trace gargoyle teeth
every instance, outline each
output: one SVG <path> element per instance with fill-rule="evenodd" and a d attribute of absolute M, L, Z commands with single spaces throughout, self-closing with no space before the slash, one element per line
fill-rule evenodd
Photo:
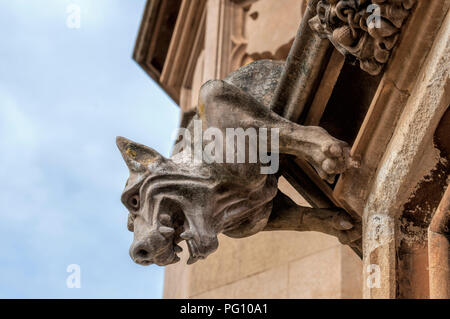
<path fill-rule="evenodd" d="M 172 236 L 174 234 L 175 230 L 173 228 L 164 226 L 161 226 L 159 229 L 159 231 L 163 236 L 167 238 L 168 237 Z"/>
<path fill-rule="evenodd" d="M 174 247 L 174 252 L 177 253 L 181 253 L 183 250 L 180 246 L 176 245 Z"/>
<path fill-rule="evenodd" d="M 193 238 L 194 237 L 194 233 L 192 231 L 188 230 L 184 232 L 180 235 L 180 239 L 181 238 L 185 240 L 188 240 Z"/>

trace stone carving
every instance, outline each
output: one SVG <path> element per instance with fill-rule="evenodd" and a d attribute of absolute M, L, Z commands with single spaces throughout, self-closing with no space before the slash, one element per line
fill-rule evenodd
<path fill-rule="evenodd" d="M 148 147 L 118 136 L 117 144 L 130 171 L 130 175 L 121 199 L 129 212 L 128 229 L 134 232 L 134 241 L 130 248 L 130 255 L 135 262 L 142 265 L 167 265 L 179 261 L 180 242 L 186 240 L 190 255 L 188 265 L 205 258 L 217 249 L 219 232 L 234 238 L 246 237 L 265 230 L 319 231 L 338 237 L 342 243 L 351 245 L 361 237 L 361 226 L 340 208 L 326 209 L 317 209 L 297 206 L 289 197 L 278 191 L 276 174 L 261 174 L 262 163 L 238 163 L 206 161 L 195 162 L 184 156 L 186 147 L 193 146 L 195 138 L 179 146 L 169 159 Z M 234 72 L 224 80 L 209 81 L 201 87 L 197 111 L 186 128 L 195 137 L 195 123 L 202 122 L 202 131 L 213 126 L 225 134 L 226 128 L 241 128 L 245 130 L 253 127 L 257 133 L 259 128 L 279 129 L 279 153 L 301 157 L 313 165 L 322 178 L 332 181 L 335 175 L 344 172 L 351 164 L 348 145 L 332 137 L 321 127 L 304 127 L 285 119 L 268 109 L 284 68 L 284 63 L 264 60 L 252 63 Z M 246 155 L 249 150 L 249 143 L 245 143 Z M 269 148 L 269 152 L 278 152 L 273 148 Z"/>
<path fill-rule="evenodd" d="M 317 15 L 309 21 L 310 26 L 321 38 L 328 38 L 341 53 L 346 56 L 352 56 L 358 60 L 362 69 L 372 75 L 378 75 L 388 61 L 392 51 L 398 40 L 402 25 L 409 15 L 416 0 L 321 0 L 317 6 Z"/>

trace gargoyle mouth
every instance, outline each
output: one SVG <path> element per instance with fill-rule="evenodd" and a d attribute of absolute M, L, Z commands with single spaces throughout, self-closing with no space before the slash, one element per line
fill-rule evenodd
<path fill-rule="evenodd" d="M 173 245 L 175 246 L 168 245 L 167 249 L 166 249 L 165 253 L 162 254 L 156 257 L 155 256 L 155 260 L 158 260 L 157 264 L 162 264 L 163 266 L 172 264 L 176 263 L 180 261 L 180 257 L 178 257 L 176 251 L 180 252 L 183 250 L 177 245 Z"/>
<path fill-rule="evenodd" d="M 159 207 L 163 208 L 159 212 L 156 222 L 157 232 L 159 234 L 159 238 L 164 240 L 157 241 L 159 248 L 151 259 L 155 264 L 166 266 L 177 262 L 181 259 L 178 255 L 184 250 L 178 245 L 181 241 L 193 238 L 192 234 L 188 230 L 190 227 L 189 222 L 181 208 L 173 201 L 167 200 Z M 195 243 L 191 244 L 187 247 L 195 247 Z M 192 255 L 191 248 L 189 248 L 190 255 Z"/>
<path fill-rule="evenodd" d="M 170 237 L 166 237 L 170 242 L 166 248 L 173 252 L 173 256 L 168 256 L 167 260 L 168 264 L 176 263 L 181 259 L 176 254 L 182 253 L 182 248 L 178 245 L 182 240 L 186 241 L 189 254 L 189 258 L 186 264 L 190 265 L 198 261 L 206 258 L 206 256 L 217 249 L 217 238 L 215 235 L 213 240 L 207 240 L 203 243 L 199 234 L 194 231 L 188 219 L 187 219 L 184 214 L 181 215 L 171 216 L 171 226 L 163 226 L 158 229 L 164 237 L 170 234 Z M 165 217 L 165 225 L 169 225 L 167 217 Z"/>
<path fill-rule="evenodd" d="M 159 265 L 167 265 L 175 263 L 180 260 L 178 254 L 182 252 L 182 248 L 178 244 L 184 240 L 187 244 L 189 254 L 189 258 L 187 264 L 192 264 L 199 260 L 203 259 L 218 248 L 217 234 L 204 231 L 199 232 L 197 224 L 206 225 L 202 215 L 194 214 L 190 214 L 184 211 L 179 203 L 166 197 L 159 206 L 157 218 L 154 222 L 156 227 L 156 232 L 155 236 L 150 238 L 154 248 L 153 256 L 149 256 L 151 261 Z M 202 226 L 202 231 L 206 228 Z"/>
<path fill-rule="evenodd" d="M 195 239 L 194 232 L 190 230 L 188 221 L 186 219 L 183 227 L 180 232 L 180 229 L 174 228 L 174 235 L 171 242 L 167 247 L 169 250 L 172 245 L 173 258 L 171 260 L 167 260 L 168 262 L 167 264 L 177 263 L 180 259 L 178 255 L 180 253 L 184 250 L 177 244 L 184 240 L 185 240 L 187 244 L 189 254 L 189 258 L 187 262 L 188 265 L 192 264 L 206 257 L 205 255 L 201 253 L 198 245 Z"/>
<path fill-rule="evenodd" d="M 198 261 L 206 258 L 210 254 L 216 250 L 218 246 L 218 242 L 217 237 L 215 234 L 210 235 L 204 234 L 204 236 L 200 238 L 200 234 L 196 234 L 191 230 L 187 230 L 179 236 L 186 241 L 189 253 L 189 258 L 186 264 L 190 265 Z"/>

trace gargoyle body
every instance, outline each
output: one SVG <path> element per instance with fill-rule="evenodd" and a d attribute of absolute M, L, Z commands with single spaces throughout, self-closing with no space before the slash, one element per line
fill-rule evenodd
<path fill-rule="evenodd" d="M 122 196 L 122 201 L 129 211 L 128 228 L 134 232 L 134 240 L 130 248 L 130 255 L 135 262 L 142 265 L 167 265 L 180 261 L 177 255 L 182 249 L 177 245 L 184 239 L 190 252 L 189 264 L 205 258 L 217 249 L 219 232 L 234 238 L 246 237 L 265 230 L 319 231 L 338 237 L 341 242 L 349 244 L 360 238 L 360 229 L 342 209 L 318 209 L 299 206 L 277 189 L 277 174 L 262 174 L 260 169 L 268 163 L 244 161 L 240 163 L 227 161 L 225 153 L 214 152 L 215 161 L 208 157 L 198 162 L 187 156 L 186 149 L 195 148 L 197 130 L 200 122 L 202 134 L 210 127 L 224 134 L 215 134 L 215 145 L 224 145 L 228 142 L 223 138 L 229 128 L 252 129 L 261 138 L 262 133 L 277 129 L 278 147 L 274 147 L 272 135 L 267 139 L 267 154 L 291 155 L 305 159 L 313 166 L 321 177 L 329 181 L 348 168 L 348 149 L 347 144 L 332 137 L 321 127 L 304 127 L 283 118 L 270 110 L 269 106 L 282 74 L 284 63 L 265 60 L 252 63 L 234 72 L 224 80 L 216 80 L 205 83 L 200 90 L 197 111 L 187 126 L 187 130 L 194 138 L 178 146 L 169 160 L 150 148 L 119 137 L 116 141 L 131 173 Z M 249 154 L 252 143 L 245 143 L 245 154 Z M 212 139 L 202 140 L 204 149 Z"/>

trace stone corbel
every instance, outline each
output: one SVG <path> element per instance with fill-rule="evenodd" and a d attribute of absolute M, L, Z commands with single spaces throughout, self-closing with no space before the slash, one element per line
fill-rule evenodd
<path fill-rule="evenodd" d="M 310 28 L 322 38 L 328 38 L 340 53 L 346 56 L 351 56 L 359 62 L 361 69 L 372 75 L 378 75 L 388 61 L 392 51 L 398 40 L 403 25 L 417 0 L 320 0 L 316 7 L 317 15 L 309 21 Z"/>

